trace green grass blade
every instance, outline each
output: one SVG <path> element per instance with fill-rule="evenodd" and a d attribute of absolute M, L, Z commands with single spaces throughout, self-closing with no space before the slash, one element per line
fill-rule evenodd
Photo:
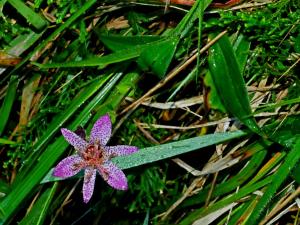
<path fill-rule="evenodd" d="M 8 145 L 18 144 L 16 142 L 6 139 L 0 138 L 0 145 L 10 144 Z"/>
<path fill-rule="evenodd" d="M 57 183 L 54 183 L 51 188 L 49 188 L 44 191 L 43 191 L 41 195 L 33 206 L 29 213 L 20 221 L 19 225 L 27 225 L 29 224 L 40 225 L 44 224 L 45 218 L 47 215 L 47 210 L 48 210 L 53 198 L 58 185 Z"/>
<path fill-rule="evenodd" d="M 267 104 L 261 107 L 263 108 L 256 111 L 252 114 L 257 114 L 271 110 L 278 108 L 282 106 L 290 105 L 295 104 L 299 104 L 300 102 L 300 97 L 295 98 L 286 100 L 283 100 L 279 102 L 270 104 Z"/>
<path fill-rule="evenodd" d="M 268 186 L 263 195 L 254 209 L 249 218 L 247 221 L 247 224 L 250 225 L 258 224 L 260 218 L 264 215 L 267 210 L 266 209 L 272 199 L 276 193 L 276 192 L 286 179 L 289 175 L 292 168 L 299 162 L 300 158 L 300 138 L 299 135 L 293 147 L 289 153 L 287 154 L 286 158 L 283 163 L 279 168 L 277 172 L 274 174 L 271 185 Z"/>
<path fill-rule="evenodd" d="M 144 69 L 150 69 L 156 74 L 160 77 L 164 76 L 171 61 L 175 52 L 177 46 L 178 40 L 177 38 L 173 38 L 165 39 L 164 39 L 150 43 L 142 45 L 133 46 L 132 48 L 126 48 L 115 52 L 105 56 L 98 57 L 94 57 L 87 59 L 79 61 L 74 61 L 59 63 L 54 63 L 44 64 L 32 63 L 42 68 L 61 68 L 84 67 L 92 67 L 96 66 L 102 68 L 103 68 L 111 64 L 125 61 L 137 58 L 139 57 L 138 64 Z"/>
<path fill-rule="evenodd" d="M 214 83 L 223 104 L 227 111 L 236 117 L 241 121 L 251 130 L 257 133 L 260 133 L 260 129 L 257 124 L 252 114 L 245 84 L 235 55 L 231 44 L 228 37 L 224 36 L 210 48 L 209 62 L 209 66 Z"/>
<path fill-rule="evenodd" d="M 47 21 L 40 15 L 36 13 L 22 1 L 20 0 L 7 0 L 24 18 L 38 30 L 40 30 L 44 28 L 47 24 Z"/>
<path fill-rule="evenodd" d="M 143 51 L 142 51 L 138 61 L 137 61 L 141 68 L 145 70 L 151 69 L 151 71 L 155 73 L 159 78 L 163 78 L 166 73 L 169 66 L 172 60 L 179 40 L 178 38 L 170 37 L 170 38 L 157 42 L 152 43 Z"/>
<path fill-rule="evenodd" d="M 96 32 L 99 38 L 104 44 L 105 46 L 111 50 L 116 52 L 125 49 L 133 48 L 137 46 L 144 46 L 147 44 L 157 41 L 158 41 L 163 38 L 162 37 L 153 35 L 133 36 L 110 35 L 105 35 L 101 33 L 97 30 Z"/>
<path fill-rule="evenodd" d="M 217 202 L 213 204 L 209 207 L 196 210 L 189 215 L 184 218 L 179 224 L 182 225 L 189 225 L 191 224 L 198 219 L 207 215 L 213 212 L 226 206 L 227 205 L 239 200 L 244 197 L 265 186 L 271 183 L 272 179 L 274 179 L 274 175 L 268 177 L 263 180 L 251 185 L 243 187 L 236 193 Z"/>
<path fill-rule="evenodd" d="M 264 146 L 258 145 L 254 145 L 253 148 L 257 148 L 258 152 L 250 159 L 248 164 L 235 176 L 232 177 L 232 178 L 225 182 L 220 184 L 217 184 L 212 193 L 211 197 L 213 198 L 224 195 L 225 194 L 235 190 L 238 186 L 240 186 L 250 178 L 257 171 L 259 167 L 262 163 L 266 155 L 267 150 L 264 150 Z M 200 193 L 188 199 L 185 202 L 184 201 L 180 207 L 188 207 L 194 205 L 203 203 L 206 199 L 210 190 L 211 186 L 207 186 L 209 187 L 204 188 Z"/>
<path fill-rule="evenodd" d="M 210 71 L 209 72 L 209 69 L 204 78 L 205 85 L 208 87 L 209 94 L 207 95 L 209 96 L 208 101 L 209 105 L 212 109 L 216 109 L 222 112 L 226 112 L 226 110 L 223 105 L 219 95 L 216 88 Z M 233 48 L 234 52 L 236 56 L 239 67 L 241 71 L 244 71 L 245 65 L 246 64 L 250 46 L 250 42 L 247 41 L 243 35 L 239 35 L 234 43 Z"/>
<path fill-rule="evenodd" d="M 81 16 L 91 7 L 98 1 L 96 0 L 87 0 L 82 7 L 76 12 L 66 21 L 58 28 L 53 32 L 41 43 L 29 54 L 24 58 L 22 62 L 17 65 L 13 71 L 13 72 L 19 68 L 26 62 L 35 54 L 45 48 L 48 43 L 52 41 L 61 33 L 67 28 L 76 20 Z"/>
<path fill-rule="evenodd" d="M 44 32 L 37 33 L 32 31 L 28 32 L 30 33 L 22 34 L 20 35 L 10 42 L 10 46 L 12 46 L 6 51 L 10 54 L 17 56 L 19 56 L 29 48 L 41 37 Z"/>
<path fill-rule="evenodd" d="M 14 102 L 15 100 L 18 83 L 18 76 L 11 76 L 5 97 L 2 105 L 0 111 L 0 118 L 1 116 L 0 125 L 0 135 L 2 135 L 9 118 L 10 113 Z"/>
<path fill-rule="evenodd" d="M 246 38 L 244 35 L 239 35 L 233 45 L 233 49 L 236 56 L 236 57 L 240 70 L 241 71 L 243 72 L 245 68 L 247 61 L 248 56 L 250 48 L 250 43 Z"/>
<path fill-rule="evenodd" d="M 126 49 L 105 56 L 97 57 L 91 57 L 91 58 L 79 61 L 72 61 L 60 63 L 52 63 L 46 64 L 32 63 L 35 65 L 41 68 L 63 68 L 82 67 L 94 67 L 96 66 L 102 68 L 106 67 L 108 65 L 129 60 L 136 58 L 140 55 L 141 52 L 136 49 L 132 50 L 133 49 Z"/>
<path fill-rule="evenodd" d="M 190 10 L 180 22 L 175 29 L 171 32 L 170 36 L 179 36 L 180 38 L 181 39 L 185 37 L 190 30 L 194 24 L 195 20 L 197 20 L 199 16 L 199 12 L 201 13 L 205 11 L 205 10 L 209 5 L 212 1 L 213 0 L 197 0 L 194 4 L 192 8 Z"/>
<path fill-rule="evenodd" d="M 140 53 L 137 61 L 140 67 L 144 70 L 149 70 L 149 69 L 161 78 L 165 75 L 168 68 L 170 64 L 176 49 L 179 39 L 175 37 L 168 37 L 168 38 L 156 36 L 128 36 L 130 37 L 118 36 L 112 35 L 111 37 L 106 35 L 99 35 L 99 37 L 106 46 L 117 53 L 118 52 L 126 50 L 131 52 Z"/>

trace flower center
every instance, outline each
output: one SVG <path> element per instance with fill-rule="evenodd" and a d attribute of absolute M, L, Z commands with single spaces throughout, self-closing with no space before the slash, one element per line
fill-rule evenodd
<path fill-rule="evenodd" d="M 105 152 L 103 148 L 99 145 L 95 144 L 96 145 L 89 145 L 86 149 L 82 154 L 82 157 L 84 160 L 85 165 L 88 166 L 96 167 L 102 164 L 103 164 L 104 161 L 106 157 L 105 156 Z"/>

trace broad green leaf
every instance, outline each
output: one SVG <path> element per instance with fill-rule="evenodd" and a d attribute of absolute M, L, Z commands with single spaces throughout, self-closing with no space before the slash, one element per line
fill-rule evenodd
<path fill-rule="evenodd" d="M 153 43 L 148 47 L 142 51 L 140 56 L 137 61 L 141 68 L 145 70 L 150 69 L 157 75 L 161 78 L 163 78 L 170 64 L 176 49 L 178 42 L 179 38 L 168 38 L 168 39 Z"/>
<path fill-rule="evenodd" d="M 58 185 L 55 182 L 51 188 L 48 188 L 44 191 L 43 191 L 41 195 L 37 200 L 33 206 L 28 214 L 20 221 L 19 225 L 30 225 L 28 224 L 40 225 L 44 224 L 45 218 L 47 215 L 47 210 L 48 210 L 53 198 Z"/>
<path fill-rule="evenodd" d="M 273 197 L 275 196 L 276 192 L 284 182 L 289 175 L 292 168 L 299 162 L 300 158 L 300 138 L 299 135 L 293 146 L 291 150 L 287 155 L 283 163 L 282 164 L 272 177 L 273 177 L 271 184 L 269 185 L 268 186 L 263 195 L 252 212 L 250 216 L 247 221 L 247 225 L 251 225 L 258 224 L 260 218 L 265 214 L 267 210 L 266 210 Z"/>
<path fill-rule="evenodd" d="M 10 42 L 9 44 L 11 47 L 7 49 L 7 52 L 10 54 L 17 56 L 19 56 L 29 48 L 41 37 L 44 32 L 40 32 L 38 33 L 31 31 L 28 33 L 18 35 L 15 39 Z"/>
<path fill-rule="evenodd" d="M 0 224 L 6 223 L 13 214 L 21 208 L 20 206 L 23 201 L 34 193 L 34 188 L 39 184 L 42 179 L 47 173 L 64 152 L 68 145 L 68 144 L 61 135 L 51 144 L 46 148 L 40 156 L 39 159 L 34 161 L 33 166 L 27 174 L 24 174 L 24 171 L 21 179 L 17 177 L 18 182 L 14 182 L 12 190 L 0 203 L 0 211 L 4 212 L 4 215 L 1 215 Z M 87 122 L 91 115 L 91 111 L 95 108 L 94 107 L 104 100 L 107 95 L 122 75 L 122 72 L 112 77 L 110 81 L 102 88 L 94 98 L 90 100 L 88 104 L 80 113 L 68 128 L 71 130 L 75 130 L 79 125 L 83 125 Z M 39 143 L 35 148 L 41 148 L 41 143 L 47 143 L 47 131 L 41 139 Z M 101 87 L 103 83 L 101 81 L 99 87 L 93 87 L 96 91 Z M 57 130 L 54 131 L 50 130 L 50 133 L 56 132 Z M 85 88 L 90 92 L 89 87 Z M 78 106 L 75 108 L 78 109 Z"/>
<path fill-rule="evenodd" d="M 204 79 L 204 83 L 208 90 L 208 94 L 207 95 L 208 99 L 208 103 L 210 108 L 218 110 L 222 112 L 226 112 L 226 110 L 223 105 L 219 96 L 217 90 L 213 81 L 212 76 L 210 71 L 209 71 L 205 74 Z"/>
<path fill-rule="evenodd" d="M 235 55 L 233 51 L 232 46 L 227 36 L 223 36 L 221 39 L 210 48 L 209 57 L 209 67 L 215 86 L 223 104 L 227 111 L 231 114 L 236 117 L 242 122 L 251 130 L 256 133 L 260 133 L 260 129 L 257 124 L 252 114 L 245 84 Z"/>
<path fill-rule="evenodd" d="M 38 30 L 40 30 L 46 26 L 47 25 L 47 21 L 40 15 L 35 12 L 29 7 L 21 0 L 7 0 L 23 17 Z"/>
<path fill-rule="evenodd" d="M 0 0 L 0 17 L 5 18 L 4 14 L 3 13 L 3 8 L 5 4 L 7 1 L 8 0 Z"/>
<path fill-rule="evenodd" d="M 1 136 L 3 132 L 8 121 L 9 117 L 13 104 L 15 100 L 18 83 L 18 76 L 11 76 L 9 83 L 4 100 L 2 105 L 0 109 L 0 114 L 1 118 L 0 123 L 0 134 Z"/>
<path fill-rule="evenodd" d="M 105 45 L 110 49 L 116 52 L 125 49 L 130 49 L 135 52 L 140 51 L 140 55 L 137 61 L 140 67 L 144 70 L 151 70 L 161 78 L 164 76 L 170 64 L 176 49 L 178 42 L 178 38 L 172 37 L 146 36 L 114 36 L 116 35 L 108 36 L 99 34 L 98 36 Z"/>
<path fill-rule="evenodd" d="M 236 56 L 238 65 L 239 65 L 240 71 L 244 71 L 245 66 L 247 61 L 247 57 L 249 52 L 250 46 L 250 42 L 247 41 L 243 35 L 239 35 L 235 41 L 233 45 L 233 49 Z M 208 100 L 211 108 L 219 110 L 224 113 L 226 110 L 223 105 L 220 97 L 215 86 L 212 76 L 210 71 L 208 71 L 204 77 L 204 81 L 205 85 L 209 88 L 208 93 Z"/>
<path fill-rule="evenodd" d="M 300 53 L 300 34 L 298 34 L 296 38 L 295 36 L 295 40 L 294 47 L 295 52 Z"/>

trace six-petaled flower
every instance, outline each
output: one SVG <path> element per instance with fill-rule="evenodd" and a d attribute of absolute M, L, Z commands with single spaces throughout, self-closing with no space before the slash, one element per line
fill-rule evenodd
<path fill-rule="evenodd" d="M 111 162 L 111 158 L 118 156 L 131 154 L 139 150 L 134 146 L 123 145 L 113 146 L 106 146 L 107 143 L 111 135 L 112 126 L 111 121 L 108 115 L 104 115 L 96 121 L 93 127 L 88 142 L 84 137 L 62 127 L 61 131 L 65 139 L 76 149 L 77 153 L 62 160 L 54 169 L 53 175 L 58 177 L 65 178 L 73 176 L 83 169 L 84 169 L 83 197 L 85 203 L 89 202 L 94 190 L 95 180 L 97 171 L 110 186 L 119 190 L 125 190 L 128 188 L 126 176 L 118 167 Z"/>

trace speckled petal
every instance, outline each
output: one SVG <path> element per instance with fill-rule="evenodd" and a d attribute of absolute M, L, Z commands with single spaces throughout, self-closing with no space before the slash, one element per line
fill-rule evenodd
<path fill-rule="evenodd" d="M 96 176 L 96 172 L 97 170 L 93 168 L 87 168 L 85 171 L 84 177 L 83 190 L 83 199 L 85 203 L 88 203 L 92 196 L 94 191 L 95 180 Z"/>
<path fill-rule="evenodd" d="M 62 127 L 61 132 L 66 140 L 77 150 L 81 152 L 82 151 L 83 151 L 88 147 L 88 143 L 83 139 L 73 132 L 67 129 L 63 128 Z"/>
<path fill-rule="evenodd" d="M 98 170 L 101 175 L 108 184 L 112 187 L 119 190 L 127 190 L 128 188 L 127 179 L 125 175 L 122 170 L 121 170 L 110 161 L 107 161 L 107 162 L 98 168 Z"/>
<path fill-rule="evenodd" d="M 108 114 L 106 114 L 98 119 L 95 123 L 91 131 L 90 138 L 90 144 L 97 144 L 106 145 L 111 135 L 112 126 L 110 118 Z"/>
<path fill-rule="evenodd" d="M 77 155 L 73 155 L 66 158 L 59 162 L 57 166 L 55 167 L 53 172 L 53 176 L 65 178 L 73 176 L 77 174 L 82 168 L 82 167 L 78 165 L 83 161 L 81 157 Z"/>
<path fill-rule="evenodd" d="M 108 155 L 112 157 L 119 156 L 128 155 L 138 151 L 138 148 L 134 146 L 123 145 L 120 145 L 116 146 L 104 146 L 104 148 L 108 154 Z"/>

